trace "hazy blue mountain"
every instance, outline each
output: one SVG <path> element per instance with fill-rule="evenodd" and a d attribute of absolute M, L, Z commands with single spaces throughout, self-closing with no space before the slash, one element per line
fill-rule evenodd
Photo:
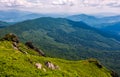
<path fill-rule="evenodd" d="M 6 22 L 0 21 L 0 28 L 3 28 L 10 25 L 11 24 Z"/>
<path fill-rule="evenodd" d="M 1 21 L 12 22 L 19 22 L 31 19 L 33 19 L 41 17 L 47 17 L 45 15 L 41 14 L 34 13 L 25 11 L 11 10 L 7 10 L 9 11 L 0 11 L 0 19 Z"/>
<path fill-rule="evenodd" d="M 98 18 L 108 17 L 120 15 L 119 14 L 115 13 L 110 12 L 112 13 L 108 12 L 104 12 L 102 13 L 95 13 L 90 15 L 97 17 Z"/>
<path fill-rule="evenodd" d="M 62 17 L 63 18 L 67 15 L 61 14 L 44 14 L 34 13 L 32 13 L 30 14 L 25 15 L 20 17 L 22 18 L 19 18 L 19 17 L 14 20 L 21 21 L 22 21 L 34 19 L 42 17 L 50 17 L 57 18 Z"/>
<path fill-rule="evenodd" d="M 69 19 L 75 21 L 82 21 L 92 26 L 94 24 L 98 23 L 99 19 L 93 16 L 88 15 L 84 14 L 79 14 L 81 15 L 75 15 L 67 17 Z"/>
<path fill-rule="evenodd" d="M 119 22 L 120 20 L 120 15 L 115 16 L 105 17 L 101 18 L 101 20 L 104 20 L 104 23 L 112 23 Z"/>
<path fill-rule="evenodd" d="M 113 33 L 117 35 L 120 35 L 120 22 L 116 22 L 118 23 L 113 23 L 105 24 L 104 23 L 105 27 L 102 27 L 101 30 L 108 32 Z"/>
<path fill-rule="evenodd" d="M 100 28 L 106 26 L 110 26 L 108 25 L 104 25 L 106 24 L 118 22 L 120 21 L 120 16 L 119 15 L 117 16 L 103 17 L 101 18 L 93 16 L 82 14 L 78 15 L 75 15 L 67 17 L 67 19 L 69 19 L 75 21 L 82 21 L 88 24 L 93 27 Z"/>
<path fill-rule="evenodd" d="M 15 20 L 15 19 L 25 15 L 30 14 L 31 13 L 23 11 L 13 10 L 10 10 L 6 11 L 0 11 L 0 20 L 3 21 L 12 22 L 16 22 L 18 20 Z"/>
<path fill-rule="evenodd" d="M 47 13 L 49 14 L 34 13 L 26 11 L 13 10 L 10 10 L 6 11 L 0 11 L 0 21 L 11 22 L 19 22 L 32 19 L 43 17 L 55 17 L 53 18 L 62 17 L 62 18 L 68 15 L 66 14 L 51 14 Z"/>
<path fill-rule="evenodd" d="M 47 16 L 43 14 L 31 13 L 32 14 L 28 14 L 14 19 L 14 21 L 20 22 L 21 21 L 29 20 L 38 18 L 42 17 L 46 17 Z"/>

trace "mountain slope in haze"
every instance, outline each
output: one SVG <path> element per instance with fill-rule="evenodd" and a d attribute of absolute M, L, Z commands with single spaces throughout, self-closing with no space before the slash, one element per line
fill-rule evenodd
<path fill-rule="evenodd" d="M 93 16 L 88 15 L 84 14 L 79 14 L 81 15 L 77 15 L 69 16 L 66 18 L 74 21 L 82 21 L 92 26 L 95 24 L 97 24 L 99 21 L 99 19 Z"/>
<path fill-rule="evenodd" d="M 42 17 L 46 17 L 46 16 L 42 14 L 32 13 L 31 14 L 25 15 L 20 18 L 17 18 L 18 21 L 21 21 L 33 19 Z"/>
<path fill-rule="evenodd" d="M 14 10 L 8 10 L 6 11 L 0 11 L 0 21 L 11 22 L 15 23 L 16 22 L 21 22 L 27 20 L 38 18 L 43 17 L 54 17 L 55 18 L 62 17 L 62 18 L 67 16 L 69 15 L 63 14 L 53 14 L 49 13 L 47 14 L 35 13 L 26 11 Z"/>
<path fill-rule="evenodd" d="M 0 76 L 3 77 L 57 77 L 55 76 L 60 77 L 117 77 L 117 74 L 114 72 L 107 69 L 98 62 L 97 60 L 93 59 L 84 60 L 76 61 L 70 61 L 61 59 L 45 57 L 39 56 L 35 54 L 32 54 L 37 52 L 30 48 L 20 42 L 16 42 L 15 39 L 18 41 L 16 38 L 16 36 L 9 34 L 7 38 L 1 40 L 0 43 Z M 24 54 L 23 52 L 24 50 Z M 51 66 L 52 64 L 52 68 Z M 53 68 L 54 67 L 56 68 Z"/>
<path fill-rule="evenodd" d="M 0 28 L 6 27 L 6 26 L 10 25 L 10 24 L 6 22 L 0 21 Z"/>
<path fill-rule="evenodd" d="M 26 15 L 31 13 L 23 11 L 15 10 L 9 10 L 7 11 L 0 11 L 0 21 L 12 22 L 16 22 L 17 21 L 16 18 L 19 18 L 25 15 Z"/>
<path fill-rule="evenodd" d="M 120 71 L 119 66 L 120 62 L 119 58 L 120 50 L 120 42 L 114 39 L 115 38 L 110 38 L 106 37 L 94 28 L 93 28 L 89 26 L 83 22 L 76 22 L 61 18 L 37 18 L 39 19 L 30 20 L 15 24 L 6 28 L 0 30 L 0 34 L 1 36 L 7 33 L 12 33 L 10 32 L 17 34 L 23 42 L 28 41 L 32 41 L 34 44 L 35 45 L 42 49 L 46 54 L 48 56 L 52 57 L 65 58 L 63 59 L 77 60 L 82 59 L 89 58 L 93 57 L 98 59 L 102 61 L 102 63 L 103 63 L 110 68 L 111 68 L 118 71 L 118 72 Z"/>
<path fill-rule="evenodd" d="M 75 15 L 67 17 L 69 19 L 75 21 L 83 21 L 93 27 L 99 28 L 99 29 L 105 33 L 108 33 L 106 35 L 111 38 L 113 38 L 113 37 L 117 39 L 118 40 L 120 40 L 120 35 L 119 37 L 120 31 L 120 27 L 119 29 L 120 25 L 119 27 L 120 23 L 120 16 L 119 15 L 117 16 L 113 16 L 98 18 L 93 16 L 82 14 L 78 15 Z"/>
<path fill-rule="evenodd" d="M 37 18 L 42 17 L 46 17 L 46 15 L 34 13 L 25 11 L 13 10 L 10 10 L 6 11 L 0 11 L 0 19 L 1 21 L 10 22 L 19 22 L 23 21 Z"/>
<path fill-rule="evenodd" d="M 119 22 L 120 22 L 120 15 L 118 15 L 116 16 L 105 17 L 101 18 L 104 19 L 107 23 L 111 23 L 114 22 L 112 23 Z"/>
<path fill-rule="evenodd" d="M 102 17 L 102 18 L 98 18 L 90 15 L 92 15 L 80 14 L 80 15 L 73 15 L 73 16 L 68 16 L 67 19 L 69 19 L 74 21 L 82 21 L 90 25 L 90 26 L 92 26 L 92 27 L 100 28 L 105 26 L 108 26 L 108 25 L 104 25 L 104 24 L 106 24 L 106 23 L 108 24 L 108 23 L 115 23 L 115 22 L 119 22 L 120 21 L 120 16 L 118 15 L 117 16 Z M 103 26 L 104 25 L 104 26 Z"/>
<path fill-rule="evenodd" d="M 115 23 L 105 24 L 106 26 L 101 28 L 101 30 L 108 31 L 108 32 L 116 34 L 116 35 L 120 35 L 120 22 Z"/>

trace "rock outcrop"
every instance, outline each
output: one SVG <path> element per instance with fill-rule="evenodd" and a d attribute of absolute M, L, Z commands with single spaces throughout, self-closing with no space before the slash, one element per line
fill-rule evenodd
<path fill-rule="evenodd" d="M 19 42 L 20 42 L 18 37 L 14 34 L 12 33 L 8 33 L 10 34 L 6 34 L 2 39 L 0 39 L 2 41 L 11 41 L 12 43 L 13 48 L 16 50 L 18 50 L 25 54 L 26 54 L 28 53 L 24 51 L 19 48 Z"/>
<path fill-rule="evenodd" d="M 44 52 L 33 45 L 32 42 L 26 42 L 25 45 L 30 48 L 34 50 L 40 54 L 41 56 L 45 56 Z"/>
<path fill-rule="evenodd" d="M 98 68 L 103 68 L 102 64 L 100 63 L 95 59 L 90 59 L 88 60 L 90 63 L 94 63 Z"/>
<path fill-rule="evenodd" d="M 11 33 L 7 34 L 0 40 L 5 40 L 14 42 L 19 43 L 19 39 L 18 38 L 15 34 Z"/>

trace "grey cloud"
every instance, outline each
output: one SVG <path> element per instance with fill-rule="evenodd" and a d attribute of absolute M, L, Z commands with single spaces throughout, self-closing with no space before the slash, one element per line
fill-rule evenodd
<path fill-rule="evenodd" d="M 24 8 L 31 7 L 35 7 L 37 5 L 42 5 L 40 3 L 36 3 L 30 2 L 26 0 L 3 0 L 5 1 L 1 0 L 0 1 L 0 6 L 5 7 L 15 8 L 19 7 L 17 8 L 21 7 Z"/>
<path fill-rule="evenodd" d="M 59 1 L 55 0 L 53 2 L 52 0 L 52 5 L 64 5 L 73 6 L 74 4 L 73 0 L 57 0 Z"/>
<path fill-rule="evenodd" d="M 107 4 L 107 6 L 114 7 L 120 7 L 120 2 L 119 1 L 115 1 L 117 2 Z"/>
<path fill-rule="evenodd" d="M 92 6 L 90 7 L 100 6 L 101 0 L 81 0 L 82 4 L 85 6 Z"/>
<path fill-rule="evenodd" d="M 107 6 L 116 7 L 120 7 L 120 4 L 110 4 Z"/>
<path fill-rule="evenodd" d="M 120 5 L 120 3 L 117 2 L 120 2 L 120 0 L 81 0 L 82 4 L 84 4 L 86 6 L 96 7 L 94 6 L 98 7 L 100 6 L 103 7 L 107 7 L 105 6 L 112 7 L 119 7 Z"/>

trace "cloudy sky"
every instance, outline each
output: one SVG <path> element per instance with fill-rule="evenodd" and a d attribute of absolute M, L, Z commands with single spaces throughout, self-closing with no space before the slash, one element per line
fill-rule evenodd
<path fill-rule="evenodd" d="M 35 12 L 46 13 L 100 13 L 104 12 L 109 13 L 119 13 L 120 11 L 120 0 L 0 0 L 0 10 L 6 10 L 11 9 L 22 10 Z"/>

